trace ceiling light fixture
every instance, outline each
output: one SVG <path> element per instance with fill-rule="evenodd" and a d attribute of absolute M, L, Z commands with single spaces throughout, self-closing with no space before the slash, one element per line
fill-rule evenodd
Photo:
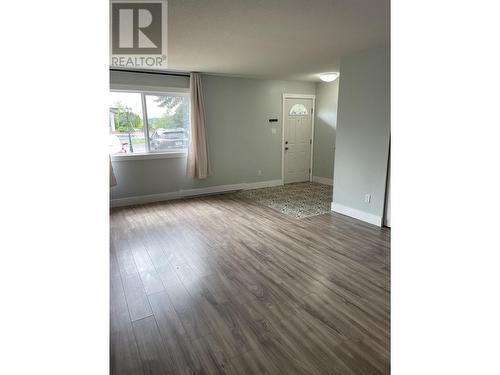
<path fill-rule="evenodd" d="M 339 73 L 337 72 L 329 72 L 327 73 L 320 73 L 320 75 L 319 76 L 322 81 L 327 82 L 331 82 L 335 80 L 339 77 Z"/>

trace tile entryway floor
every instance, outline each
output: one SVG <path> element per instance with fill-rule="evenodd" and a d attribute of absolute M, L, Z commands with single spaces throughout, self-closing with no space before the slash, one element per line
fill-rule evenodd
<path fill-rule="evenodd" d="M 281 186 L 243 191 L 237 194 L 242 198 L 254 201 L 278 211 L 286 215 L 299 219 L 327 213 L 331 211 L 332 191 L 332 186 L 311 182 L 302 182 L 300 183 L 294 183 Z"/>

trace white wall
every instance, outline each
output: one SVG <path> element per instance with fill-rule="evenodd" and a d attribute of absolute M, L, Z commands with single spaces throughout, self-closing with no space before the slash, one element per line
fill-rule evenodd
<path fill-rule="evenodd" d="M 314 145 L 313 168 L 313 175 L 317 177 L 325 178 L 329 180 L 333 180 L 334 166 L 334 158 L 335 136 L 337 124 L 338 81 L 331 82 L 322 82 L 316 84 L 316 101 L 315 124 Z"/>
<path fill-rule="evenodd" d="M 376 224 L 381 226 L 384 210 L 384 206 L 390 131 L 390 55 L 388 47 L 382 47 L 342 58 L 339 85 L 338 115 L 334 172 L 333 210 L 351 216 Z M 371 194 L 371 201 L 366 204 L 365 199 L 366 194 Z"/>

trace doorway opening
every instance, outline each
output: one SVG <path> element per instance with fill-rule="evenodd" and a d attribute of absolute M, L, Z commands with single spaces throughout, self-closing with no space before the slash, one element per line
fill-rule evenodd
<path fill-rule="evenodd" d="M 282 134 L 282 182 L 285 184 L 312 181 L 313 171 L 314 121 L 315 95 L 295 94 L 289 94 L 283 93 Z"/>

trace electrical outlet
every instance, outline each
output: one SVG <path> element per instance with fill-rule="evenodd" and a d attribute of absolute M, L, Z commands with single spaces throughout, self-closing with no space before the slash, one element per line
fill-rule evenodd
<path fill-rule="evenodd" d="M 370 203 L 371 199 L 371 194 L 365 194 L 365 203 Z"/>
<path fill-rule="evenodd" d="M 262 174 L 262 170 L 258 170 L 257 173 L 260 177 Z"/>

